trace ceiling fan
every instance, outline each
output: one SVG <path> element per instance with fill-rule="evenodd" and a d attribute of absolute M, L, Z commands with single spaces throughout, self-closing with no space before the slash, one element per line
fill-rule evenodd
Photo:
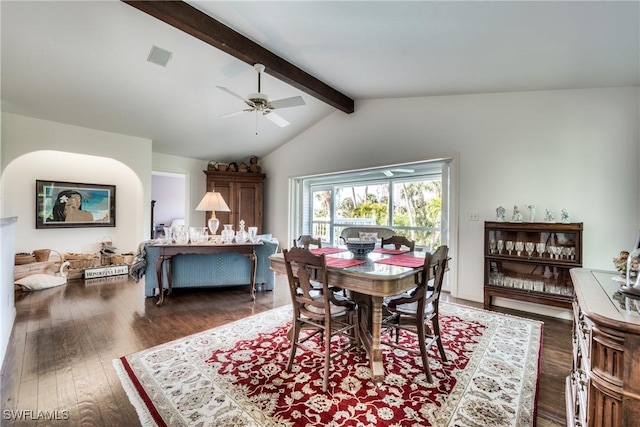
<path fill-rule="evenodd" d="M 255 64 L 254 68 L 258 74 L 258 92 L 249 94 L 246 99 L 225 87 L 217 86 L 217 88 L 244 101 L 250 107 L 240 111 L 223 115 L 220 117 L 230 117 L 247 112 L 251 112 L 262 113 L 268 119 L 280 127 L 288 126 L 289 122 L 276 114 L 273 110 L 285 108 L 305 105 L 304 99 L 300 96 L 271 101 L 266 94 L 261 93 L 261 75 L 265 68 L 264 64 Z"/>
<path fill-rule="evenodd" d="M 362 173 L 361 175 L 366 175 L 376 173 L 381 173 L 387 177 L 391 177 L 395 175 L 394 173 L 398 173 L 411 174 L 415 172 L 414 169 L 395 168 L 393 169 L 387 169 L 376 171 L 371 171 Z"/>

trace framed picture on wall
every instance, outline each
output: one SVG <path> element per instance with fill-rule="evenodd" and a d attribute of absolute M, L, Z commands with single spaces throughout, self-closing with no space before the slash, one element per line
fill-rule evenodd
<path fill-rule="evenodd" d="M 115 227 L 116 214 L 116 200 L 115 185 L 91 184 L 54 181 L 36 180 L 36 229 L 58 228 L 105 227 Z"/>

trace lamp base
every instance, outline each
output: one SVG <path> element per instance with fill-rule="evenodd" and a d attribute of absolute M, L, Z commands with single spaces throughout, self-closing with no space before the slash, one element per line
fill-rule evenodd
<path fill-rule="evenodd" d="M 211 235 L 215 235 L 219 226 L 220 223 L 218 219 L 214 217 L 209 219 L 207 224 L 210 231 Z"/>

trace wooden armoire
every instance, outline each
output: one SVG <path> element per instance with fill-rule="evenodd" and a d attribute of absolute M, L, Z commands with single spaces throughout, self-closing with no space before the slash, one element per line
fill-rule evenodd
<path fill-rule="evenodd" d="M 215 211 L 215 215 L 220 220 L 220 227 L 216 233 L 220 234 L 224 224 L 233 224 L 233 230 L 238 232 L 240 220 L 245 220 L 245 232 L 249 226 L 258 226 L 258 234 L 263 234 L 263 182 L 266 175 L 262 173 L 221 171 L 213 171 L 205 170 L 206 178 L 206 192 L 215 191 L 220 192 L 230 209 L 230 212 Z M 207 212 L 206 219 L 210 218 L 210 212 Z"/>

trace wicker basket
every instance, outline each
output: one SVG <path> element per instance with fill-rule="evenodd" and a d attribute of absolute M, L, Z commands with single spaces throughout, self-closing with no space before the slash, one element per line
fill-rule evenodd
<path fill-rule="evenodd" d="M 119 254 L 114 254 L 112 255 L 111 256 L 111 263 L 115 265 L 123 264 L 124 263 L 124 259 L 123 255 Z"/>
<path fill-rule="evenodd" d="M 99 258 L 94 256 L 94 254 L 87 254 L 69 253 L 64 254 L 64 260 L 69 262 L 70 269 L 82 269 L 97 266 L 96 262 L 99 262 Z"/>
<path fill-rule="evenodd" d="M 35 256 L 35 261 L 38 262 L 43 262 L 48 260 L 51 250 L 49 249 L 37 249 L 33 251 L 33 255 Z"/>
<path fill-rule="evenodd" d="M 133 263 L 135 260 L 135 254 L 131 253 L 126 253 L 121 255 L 124 257 L 124 263 L 127 264 L 133 264 Z"/>
<path fill-rule="evenodd" d="M 35 256 L 33 254 L 29 253 L 16 253 L 15 256 L 15 262 L 14 260 L 15 265 L 21 265 L 28 264 L 36 262 Z"/>

